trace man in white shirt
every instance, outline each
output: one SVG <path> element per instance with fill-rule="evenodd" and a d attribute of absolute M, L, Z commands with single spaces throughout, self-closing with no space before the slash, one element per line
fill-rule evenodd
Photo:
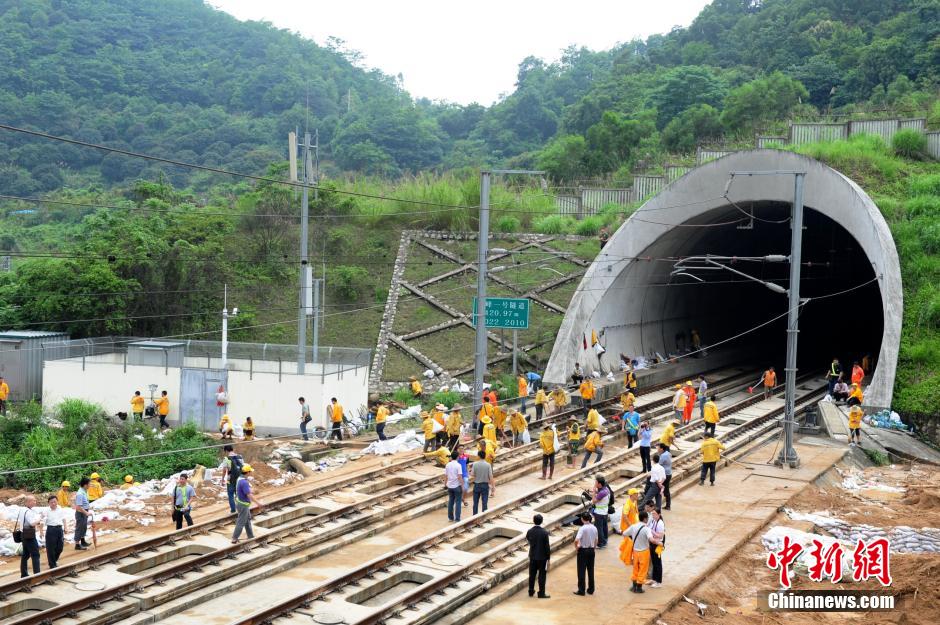
<path fill-rule="evenodd" d="M 24 508 L 18 514 L 16 526 L 22 533 L 22 551 L 20 569 L 22 577 L 28 577 L 28 562 L 32 560 L 33 574 L 40 574 L 40 561 L 39 546 L 37 538 L 41 527 L 40 515 L 33 509 L 36 503 L 35 495 L 28 495 L 24 503 Z"/>
<path fill-rule="evenodd" d="M 458 460 L 459 454 L 455 449 L 450 455 L 450 460 L 445 467 L 445 484 L 448 494 L 448 521 L 459 522 L 461 518 L 462 499 L 463 487 L 463 473 L 461 465 Z"/>
<path fill-rule="evenodd" d="M 672 403 L 675 415 L 675 418 L 681 421 L 683 416 L 684 401 L 686 397 L 681 385 L 676 385 L 676 389 L 674 395 Z"/>
<path fill-rule="evenodd" d="M 708 385 L 705 379 L 704 375 L 700 375 L 698 379 L 699 383 L 698 396 L 699 400 L 700 414 L 700 418 L 704 418 L 704 409 L 707 398 L 707 393 Z"/>
<path fill-rule="evenodd" d="M 65 518 L 68 510 L 63 508 L 58 505 L 58 500 L 56 496 L 51 496 L 48 500 L 49 510 L 46 514 L 44 523 L 45 527 L 45 542 L 49 567 L 53 569 L 57 567 L 57 561 L 61 554 L 64 548 L 64 532 Z"/>
<path fill-rule="evenodd" d="M 578 591 L 573 591 L 575 595 L 583 596 L 587 593 L 593 595 L 595 590 L 594 573 L 595 552 L 598 542 L 598 532 L 592 521 L 592 517 L 590 513 L 585 512 L 581 517 L 582 524 L 577 533 L 575 540 L 577 551 L 577 565 Z M 585 586 L 585 577 L 587 577 L 587 586 Z"/>
<path fill-rule="evenodd" d="M 661 509 L 662 497 L 666 476 L 664 467 L 660 463 L 660 454 L 654 454 L 652 458 L 653 464 L 651 471 L 649 473 L 649 479 L 646 491 L 644 495 L 644 503 L 655 500 L 656 509 Z"/>

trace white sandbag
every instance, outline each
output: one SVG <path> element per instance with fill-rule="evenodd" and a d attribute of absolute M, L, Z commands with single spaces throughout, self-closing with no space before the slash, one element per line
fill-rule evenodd
<path fill-rule="evenodd" d="M 429 369 L 428 369 L 423 372 L 423 376 L 429 380 L 434 378 L 435 374 L 433 370 Z"/>
<path fill-rule="evenodd" d="M 523 444 L 527 444 L 531 443 L 531 436 L 528 429 L 524 429 L 521 436 L 523 443 Z"/>

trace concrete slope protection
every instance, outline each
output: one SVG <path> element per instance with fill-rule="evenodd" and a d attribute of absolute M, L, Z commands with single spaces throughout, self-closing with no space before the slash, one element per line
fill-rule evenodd
<path fill-rule="evenodd" d="M 779 316 L 776 320 L 732 343 L 732 347 L 744 347 L 760 362 L 776 367 L 781 378 L 785 355 L 787 298 L 759 284 L 728 271 L 703 271 L 704 283 L 685 276 L 670 276 L 678 258 L 708 254 L 740 258 L 790 254 L 789 219 L 794 190 L 794 175 L 731 176 L 732 172 L 777 170 L 805 172 L 801 296 L 810 300 L 801 308 L 799 369 L 824 371 L 834 356 L 839 358 L 847 376 L 853 361 L 869 353 L 877 366 L 866 378 L 866 404 L 889 407 L 895 378 L 903 309 L 899 260 L 890 230 L 872 199 L 848 177 L 814 159 L 785 151 L 759 149 L 730 154 L 690 171 L 643 205 L 615 233 L 587 271 L 569 305 L 544 376 L 549 384 L 566 379 L 577 360 L 596 366 L 597 358 L 583 348 L 584 337 L 597 330 L 607 351 L 604 365 L 609 368 L 621 353 L 632 355 L 669 354 L 689 345 L 691 329 L 697 330 L 705 346 L 723 341 Z M 789 263 L 737 260 L 734 269 L 787 288 Z"/>

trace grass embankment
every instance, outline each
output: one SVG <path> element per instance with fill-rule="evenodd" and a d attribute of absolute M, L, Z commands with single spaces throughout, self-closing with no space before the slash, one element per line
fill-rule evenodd
<path fill-rule="evenodd" d="M 900 412 L 927 415 L 940 415 L 940 164 L 919 155 L 920 150 L 907 144 L 909 137 L 903 136 L 889 147 L 878 137 L 859 135 L 848 140 L 804 145 L 789 148 L 824 162 L 846 175 L 861 186 L 879 207 L 891 229 L 900 259 L 904 297 L 902 335 L 893 407 Z M 916 158 L 903 157 L 898 154 L 908 154 Z"/>
<path fill-rule="evenodd" d="M 66 400 L 55 407 L 51 414 L 44 416 L 41 406 L 34 403 L 17 405 L 6 417 L 0 417 L 0 471 L 52 466 L 110 458 L 179 450 L 179 453 L 145 458 L 132 458 L 124 461 L 8 475 L 2 480 L 5 486 L 47 492 L 58 489 L 62 480 L 69 480 L 76 490 L 80 478 L 96 471 L 110 484 L 120 484 L 127 473 L 133 475 L 137 481 L 164 478 L 180 470 L 191 469 L 197 464 L 214 466 L 218 457 L 216 451 L 193 449 L 213 443 L 213 439 L 198 431 L 191 425 L 182 426 L 163 436 L 154 431 L 151 423 L 117 422 L 110 420 L 101 407 L 81 400 Z"/>

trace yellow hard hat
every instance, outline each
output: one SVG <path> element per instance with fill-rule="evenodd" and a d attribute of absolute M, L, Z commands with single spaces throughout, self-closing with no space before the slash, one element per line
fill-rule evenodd
<path fill-rule="evenodd" d="M 639 494 L 640 492 L 640 490 L 636 488 L 632 488 L 628 490 L 628 495 L 632 495 Z"/>
<path fill-rule="evenodd" d="M 489 415 L 484 415 L 481 419 L 482 423 L 486 425 L 492 423 L 492 419 Z"/>
<path fill-rule="evenodd" d="M 131 475 L 129 474 L 124 477 L 124 482 L 127 483 L 133 483 L 134 479 L 135 478 Z"/>
<path fill-rule="evenodd" d="M 94 472 L 90 475 L 90 479 L 100 479 L 100 475 L 96 472 Z"/>
<path fill-rule="evenodd" d="M 62 487 L 65 487 L 68 488 L 72 486 L 68 480 L 64 480 L 61 484 Z"/>
<path fill-rule="evenodd" d="M 231 419 L 229 415 L 227 414 L 223 414 L 222 416 L 222 420 L 227 421 L 228 421 Z"/>
<path fill-rule="evenodd" d="M 686 381 L 685 385 L 687 386 L 691 386 L 693 385 L 691 381 Z"/>
<path fill-rule="evenodd" d="M 682 387 L 682 385 L 680 384 L 676 384 L 675 387 L 677 389 L 681 389 Z"/>
<path fill-rule="evenodd" d="M 241 472 L 244 473 L 252 472 L 253 470 L 252 466 L 249 464 L 244 464 L 243 466 L 242 464 Z"/>

